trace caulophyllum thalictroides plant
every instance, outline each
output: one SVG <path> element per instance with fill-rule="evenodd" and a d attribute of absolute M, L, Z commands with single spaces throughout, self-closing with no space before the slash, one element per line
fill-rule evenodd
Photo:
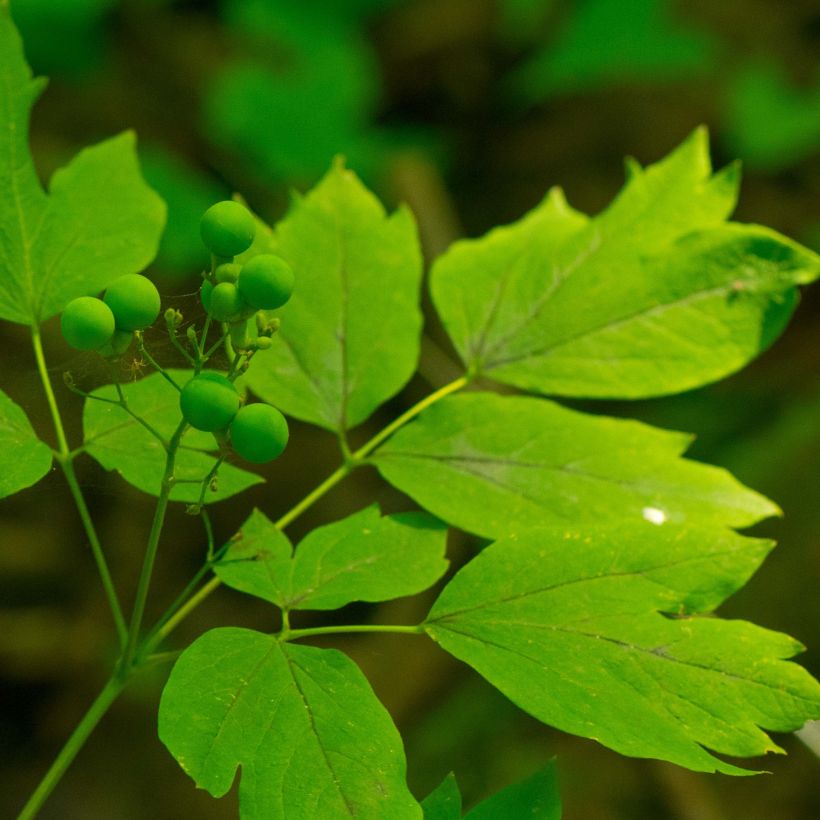
<path fill-rule="evenodd" d="M 796 305 L 797 287 L 820 276 L 819 257 L 766 227 L 727 222 L 736 202 L 738 167 L 712 173 L 703 129 L 652 167 L 629 163 L 627 184 L 609 207 L 593 219 L 571 208 L 557 188 L 519 222 L 453 245 L 431 266 L 431 298 L 464 370 L 356 447 L 348 440 L 415 372 L 420 350 L 422 262 L 414 220 L 406 207 L 390 214 L 340 162 L 270 230 L 238 202 L 218 202 L 202 216 L 202 238 L 212 257 L 199 294 L 204 310 L 192 323 L 167 308 L 163 330 L 180 360 L 179 369 L 165 369 L 151 350 L 161 306 L 157 289 L 139 271 L 151 262 L 163 227 L 164 205 L 142 180 L 129 133 L 85 150 L 41 188 L 26 144 L 29 110 L 42 86 L 28 70 L 5 0 L 0 0 L 0 277 L 0 318 L 28 326 L 55 433 L 50 444 L 40 439 L 21 408 L 0 393 L 0 493 L 10 495 L 38 482 L 56 462 L 74 499 L 109 602 L 120 650 L 109 680 L 20 814 L 33 818 L 113 701 L 145 665 L 175 660 L 159 705 L 159 737 L 196 784 L 218 798 L 231 788 L 240 767 L 239 799 L 242 818 L 363 818 L 448 820 L 461 817 L 461 798 L 452 776 L 422 802 L 406 786 L 404 750 L 396 728 L 356 664 L 340 651 L 306 645 L 305 638 L 343 632 L 392 632 L 409 644 L 425 635 L 474 669 L 525 711 L 544 722 L 632 756 L 658 758 L 701 772 L 747 773 L 723 756 L 750 757 L 779 749 L 766 731 L 789 732 L 820 716 L 820 685 L 789 659 L 802 648 L 788 636 L 712 614 L 756 570 L 773 544 L 736 533 L 779 510 L 723 470 L 683 458 L 689 437 L 636 422 L 570 410 L 542 396 L 619 399 L 659 396 L 697 387 L 737 370 L 778 337 Z M 275 460 L 288 441 L 283 413 L 334 432 L 340 443 L 339 467 L 292 509 L 253 510 L 234 539 L 215 546 L 209 509 L 262 479 L 242 465 Z M 157 499 L 141 573 L 135 581 L 127 618 L 73 464 L 87 455 Z M 353 601 L 378 602 L 420 593 L 443 579 L 448 525 L 492 541 L 448 580 L 423 623 L 298 624 L 303 610 L 336 610 Z M 147 624 L 145 615 L 167 507 L 180 501 L 204 523 L 203 567 L 161 617 Z M 384 517 L 375 504 L 318 527 L 294 547 L 283 530 L 324 494 L 366 464 L 423 508 Z M 69 443 L 43 349 L 40 326 L 59 313 L 66 343 L 111 363 L 112 383 L 85 391 L 69 376 L 65 385 L 84 398 L 82 443 Z M 172 653 L 174 628 L 220 585 L 261 598 L 279 610 L 279 629 L 272 633 L 228 626 L 207 631 L 180 653 Z M 470 810 L 470 817 L 558 817 L 560 807 L 551 766 Z M 120 382 L 123 361 L 135 354 L 153 373 Z M 520 389 L 521 396 L 492 392 L 492 382 Z"/>

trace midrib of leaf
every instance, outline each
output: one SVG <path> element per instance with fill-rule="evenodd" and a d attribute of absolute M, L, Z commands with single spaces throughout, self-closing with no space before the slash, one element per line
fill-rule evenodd
<path fill-rule="evenodd" d="M 374 563 L 378 557 L 374 555 L 367 556 L 361 559 L 353 561 L 328 575 L 323 576 L 321 572 L 322 565 L 327 553 L 331 551 L 334 547 L 331 547 L 320 556 L 315 572 L 313 586 L 305 590 L 298 596 L 287 601 L 287 606 L 291 607 L 301 602 L 317 591 L 320 586 L 330 583 L 340 576 L 346 574 L 363 566 Z"/>
<path fill-rule="evenodd" d="M 32 320 L 36 320 L 34 291 L 33 286 L 34 275 L 31 260 L 31 241 L 22 205 L 18 177 L 19 173 L 26 168 L 25 158 L 20 164 L 16 152 L 16 141 L 14 137 L 18 128 L 11 109 L 12 91 L 11 79 L 8 71 L 3 71 L 4 98 L 9 101 L 6 115 L 10 137 L 9 142 L 11 176 L 11 186 L 15 204 L 15 208 L 23 249 L 23 269 L 28 301 Z M 33 81 L 29 78 L 26 92 L 31 94 Z M 44 217 L 45 208 L 40 214 L 40 225 Z"/>
<path fill-rule="evenodd" d="M 591 235 L 589 243 L 562 269 L 554 269 L 554 277 L 551 284 L 541 297 L 534 302 L 532 307 L 521 321 L 502 336 L 491 346 L 486 350 L 486 358 L 490 358 L 494 353 L 503 347 L 520 333 L 522 329 L 539 316 L 546 305 L 567 279 L 581 266 L 597 253 L 603 245 L 599 230 L 593 222 L 588 229 Z"/>
<path fill-rule="evenodd" d="M 231 701 L 219 723 L 217 731 L 212 738 L 207 752 L 201 766 L 201 770 L 205 771 L 207 764 L 228 721 L 229 716 L 252 681 L 268 661 L 273 651 L 277 648 L 278 642 L 273 640 L 271 646 L 263 656 L 256 664 L 245 680 L 236 688 L 231 697 Z"/>
<path fill-rule="evenodd" d="M 467 613 L 478 611 L 540 595 L 561 588 L 583 583 L 590 583 L 601 579 L 625 577 L 643 577 L 650 581 L 677 593 L 681 592 L 654 579 L 650 578 L 645 574 L 669 568 L 682 566 L 691 563 L 701 563 L 705 560 L 711 561 L 716 558 L 732 555 L 748 551 L 748 545 L 696 557 L 687 557 L 633 570 L 611 571 L 583 577 L 570 579 L 556 583 L 508 596 L 450 612 L 436 618 L 427 621 L 427 623 L 436 623 L 452 618 L 456 618 Z"/>
<path fill-rule="evenodd" d="M 277 641 L 276 643 L 282 652 L 284 658 L 294 686 L 300 697 L 304 706 L 309 726 L 321 754 L 323 760 L 338 794 L 343 802 L 350 817 L 356 817 L 356 807 L 352 804 L 342 788 L 341 783 L 330 760 L 317 730 L 312 710 L 296 677 L 293 667 L 297 667 L 321 689 L 324 687 L 306 670 L 288 655 L 286 648 Z"/>
<path fill-rule="evenodd" d="M 337 239 L 337 271 L 340 281 L 340 309 L 339 324 L 337 330 L 337 337 L 339 341 L 341 365 L 341 391 L 338 423 L 340 432 L 347 429 L 347 413 L 349 397 L 348 325 L 349 276 L 347 266 L 347 251 L 341 221 L 338 210 L 334 207 L 334 217 Z"/>
<path fill-rule="evenodd" d="M 586 247 L 582 250 L 561 270 L 556 271 L 555 278 L 549 289 L 538 299 L 522 321 L 512 327 L 508 333 L 498 339 L 494 345 L 487 350 L 487 357 L 490 357 L 520 333 L 528 323 L 536 319 L 549 301 L 568 278 L 582 265 L 588 262 L 601 248 L 606 246 L 602 239 L 599 227 L 593 221 L 588 228 L 592 235 Z M 651 209 L 664 199 L 665 189 L 661 187 L 655 191 L 655 195 L 647 198 L 641 207 L 633 214 L 628 222 L 618 228 L 622 233 L 629 234 L 635 225 L 640 223 Z M 697 186 L 697 192 L 702 191 L 712 179 L 708 177 L 706 181 Z M 495 363 L 487 369 L 493 369 Z"/>
<path fill-rule="evenodd" d="M 816 708 L 816 701 L 783 686 L 779 687 L 718 668 L 679 658 L 601 634 L 584 632 L 559 626 L 515 621 L 497 621 L 490 620 L 482 622 L 499 626 L 516 626 L 561 632 L 596 641 L 604 641 L 641 654 L 683 666 L 698 669 L 757 686 L 776 693 L 785 693 Z M 465 629 L 459 629 L 451 624 L 441 624 L 442 629 L 494 646 L 504 651 L 516 654 L 532 662 L 541 668 L 554 672 L 554 667 L 545 667 L 542 660 L 528 655 L 519 649 L 507 646 L 488 640 Z"/>
<path fill-rule="evenodd" d="M 41 278 L 42 282 L 39 292 L 39 302 L 37 308 L 37 315 L 41 315 L 43 304 L 48 294 L 49 286 L 55 270 L 80 239 L 88 223 L 90 212 L 86 209 L 83 219 L 79 224 L 76 231 L 62 249 L 52 261 L 50 265 L 46 268 Z M 47 207 L 40 223 L 42 224 Z"/>
<path fill-rule="evenodd" d="M 499 309 L 504 296 L 509 285 L 510 280 L 523 264 L 523 260 L 527 258 L 529 249 L 525 247 L 516 253 L 514 260 L 499 281 L 495 289 L 492 302 L 483 328 L 477 341 L 469 340 L 470 347 L 469 351 L 470 361 L 478 363 L 480 368 L 481 357 L 491 329 L 497 319 Z M 459 290 L 462 306 L 462 312 L 466 319 L 467 315 L 464 309 L 464 299 L 467 293 L 467 289 L 463 288 Z M 465 325 L 469 328 L 469 320 Z"/>
<path fill-rule="evenodd" d="M 661 303 L 657 303 L 635 311 L 625 316 L 584 329 L 542 347 L 496 360 L 485 369 L 488 371 L 511 364 L 524 359 L 548 356 L 563 347 L 581 338 L 589 337 L 602 332 L 612 330 L 637 320 L 643 321 L 657 314 L 662 314 L 669 310 L 680 307 L 716 296 L 726 296 L 734 292 L 731 283 L 710 288 L 706 288 L 691 292 L 680 298 Z M 679 337 L 688 342 L 687 337 Z"/>
<path fill-rule="evenodd" d="M 455 471 L 482 478 L 510 493 L 525 498 L 543 506 L 543 501 L 527 495 L 521 490 L 504 482 L 499 478 L 479 469 L 469 469 L 469 464 L 495 464 L 512 467 L 543 470 L 577 476 L 590 480 L 643 491 L 656 491 L 659 485 L 596 474 L 571 468 L 572 462 L 562 465 L 556 464 L 521 462 L 507 458 L 438 455 L 425 453 L 400 452 L 388 453 L 386 457 L 410 458 L 423 459 L 441 462 Z M 699 494 L 676 486 L 675 490 L 678 495 L 698 499 Z"/>

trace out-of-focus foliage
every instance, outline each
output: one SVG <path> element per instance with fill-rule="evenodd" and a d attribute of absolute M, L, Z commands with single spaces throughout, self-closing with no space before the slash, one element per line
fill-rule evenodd
<path fill-rule="evenodd" d="M 820 70 L 817 81 L 812 85 L 804 88 L 796 86 L 776 64 L 752 63 L 740 67 L 729 83 L 726 98 L 727 141 L 731 148 L 749 166 L 771 171 L 793 166 L 806 156 L 820 155 Z"/>
<path fill-rule="evenodd" d="M 555 94 L 582 91 L 622 82 L 679 80 L 710 67 L 714 51 L 714 38 L 673 14 L 668 0 L 579 0 L 564 9 L 566 18 L 548 43 L 539 46 L 514 73 L 511 85 L 525 102 L 537 102 Z"/>

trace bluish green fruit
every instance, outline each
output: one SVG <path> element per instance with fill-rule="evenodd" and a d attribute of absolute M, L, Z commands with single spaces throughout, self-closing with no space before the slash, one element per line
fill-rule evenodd
<path fill-rule="evenodd" d="M 115 330 L 108 343 L 99 348 L 99 352 L 104 356 L 109 357 L 118 357 L 123 355 L 129 347 L 133 339 L 133 332 L 119 330 Z"/>
<path fill-rule="evenodd" d="M 282 413 L 272 406 L 262 403 L 256 403 L 242 407 L 237 413 L 230 426 L 229 432 L 231 445 L 236 453 L 251 463 L 265 463 L 278 457 L 285 449 L 289 436 L 288 425 Z"/>
<path fill-rule="evenodd" d="M 222 322 L 232 322 L 238 319 L 245 306 L 236 285 L 228 282 L 223 282 L 214 286 L 210 296 L 210 313 L 213 318 Z"/>
<path fill-rule="evenodd" d="M 119 278 L 109 286 L 104 295 L 104 300 L 114 314 L 117 330 L 130 331 L 142 330 L 154 323 L 159 315 L 161 304 L 159 292 L 151 280 L 139 274 L 129 274 Z"/>
<path fill-rule="evenodd" d="M 237 283 L 242 266 L 236 263 L 224 263 L 217 266 L 214 272 L 214 278 L 217 283 L 226 282 Z"/>
<path fill-rule="evenodd" d="M 198 430 L 213 432 L 226 429 L 237 414 L 240 403 L 240 397 L 233 383 L 223 376 L 212 372 L 205 372 L 192 378 L 184 385 L 180 394 L 180 409 L 186 422 Z"/>
<path fill-rule="evenodd" d="M 294 273 L 286 261 L 282 258 L 272 254 L 261 254 L 252 258 L 242 267 L 237 284 L 243 299 L 250 305 L 258 309 L 272 310 L 282 306 L 291 298 L 294 285 Z"/>
<path fill-rule="evenodd" d="M 83 296 L 75 299 L 68 303 L 61 317 L 61 333 L 69 345 L 78 350 L 95 350 L 106 344 L 111 338 L 115 330 L 115 317 L 108 305 L 98 298 Z"/>
<path fill-rule="evenodd" d="M 201 238 L 206 247 L 216 256 L 227 258 L 233 257 L 247 250 L 252 243 L 255 233 L 255 223 L 252 215 L 245 207 L 236 202 L 228 200 L 214 204 L 206 211 L 201 220 L 200 227 Z"/>

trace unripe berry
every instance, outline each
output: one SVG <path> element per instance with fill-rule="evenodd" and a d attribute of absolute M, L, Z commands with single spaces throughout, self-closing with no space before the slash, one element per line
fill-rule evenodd
<path fill-rule="evenodd" d="M 236 283 L 240 273 L 242 266 L 236 263 L 224 263 L 217 266 L 214 272 L 214 278 L 216 283 L 227 282 Z"/>
<path fill-rule="evenodd" d="M 184 385 L 180 394 L 180 408 L 184 419 L 193 427 L 199 430 L 213 432 L 226 429 L 234 418 L 239 408 L 240 400 L 238 393 L 233 383 L 223 376 L 212 372 L 205 372 L 192 378 Z"/>
<path fill-rule="evenodd" d="M 237 284 L 243 299 L 250 305 L 258 309 L 272 310 L 282 306 L 289 300 L 293 291 L 294 277 L 292 269 L 282 258 L 272 254 L 261 254 L 252 258 L 242 267 Z"/>
<path fill-rule="evenodd" d="M 104 300 L 114 315 L 117 329 L 127 331 L 141 330 L 154 323 L 160 312 L 160 296 L 155 285 L 146 277 L 139 274 L 129 274 L 119 278 L 109 286 L 104 295 Z"/>
<path fill-rule="evenodd" d="M 79 350 L 92 350 L 100 348 L 110 340 L 115 330 L 115 318 L 110 308 L 99 298 L 83 296 L 75 299 L 68 303 L 61 317 L 61 328 L 63 336 L 69 345 Z"/>
<path fill-rule="evenodd" d="M 289 435 L 287 422 L 282 414 L 275 408 L 262 402 L 243 406 L 237 413 L 230 426 L 229 433 L 232 447 L 237 454 L 252 463 L 265 463 L 278 457 L 285 449 Z"/>
<path fill-rule="evenodd" d="M 227 282 L 222 282 L 213 287 L 210 296 L 210 313 L 216 321 L 229 322 L 236 321 L 245 306 L 238 290 L 234 284 Z"/>
<path fill-rule="evenodd" d="M 249 248 L 255 235 L 255 223 L 252 215 L 245 207 L 236 202 L 228 200 L 217 203 L 209 208 L 202 217 L 200 225 L 201 238 L 206 247 L 216 256 L 228 258 L 238 255 Z"/>

